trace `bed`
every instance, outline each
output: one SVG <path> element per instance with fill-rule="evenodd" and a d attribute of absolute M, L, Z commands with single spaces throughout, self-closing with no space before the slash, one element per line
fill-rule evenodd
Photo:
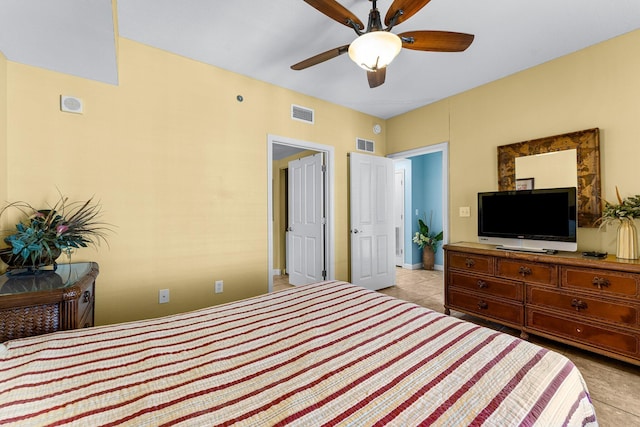
<path fill-rule="evenodd" d="M 566 357 L 508 335 L 341 281 L 326 281 L 168 317 L 51 334 L 5 342 L 0 348 L 0 425 L 125 425 L 148 426 L 177 425 L 237 425 L 256 426 L 303 425 L 363 425 L 523 426 L 598 425 L 583 376 Z"/>

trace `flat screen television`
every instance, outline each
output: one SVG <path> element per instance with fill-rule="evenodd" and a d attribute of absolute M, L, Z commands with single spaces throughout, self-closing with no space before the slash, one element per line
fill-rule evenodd
<path fill-rule="evenodd" d="M 559 250 L 566 251 L 577 251 L 576 187 L 478 193 L 478 240 L 483 243 L 498 245 L 498 249 L 553 253 Z"/>

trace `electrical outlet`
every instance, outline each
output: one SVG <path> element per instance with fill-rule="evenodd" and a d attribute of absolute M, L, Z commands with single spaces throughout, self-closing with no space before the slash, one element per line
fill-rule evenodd
<path fill-rule="evenodd" d="M 214 292 L 217 293 L 222 293 L 223 291 L 223 280 L 216 280 L 215 283 L 215 287 Z"/>
<path fill-rule="evenodd" d="M 169 301 L 169 289 L 161 289 L 163 290 L 159 290 L 159 303 L 161 304 L 170 302 Z"/>
<path fill-rule="evenodd" d="M 470 207 L 459 207 L 459 216 L 462 217 L 470 217 Z"/>

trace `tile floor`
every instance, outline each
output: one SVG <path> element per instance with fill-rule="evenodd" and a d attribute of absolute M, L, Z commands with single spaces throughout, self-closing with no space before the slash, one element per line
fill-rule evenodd
<path fill-rule="evenodd" d="M 597 414 L 600 426 L 605 427 L 621 427 L 640 426 L 640 367 L 612 359 L 539 337 L 531 336 L 530 341 L 560 353 L 571 359 L 581 372 L 588 386 Z M 443 275 L 442 271 L 409 270 L 398 268 L 396 272 L 396 286 L 381 290 L 382 293 L 415 303 L 439 312 L 443 312 Z M 510 328 L 488 322 L 452 311 L 452 315 L 517 336 L 519 332 Z M 274 276 L 274 291 L 290 287 L 287 276 Z"/>

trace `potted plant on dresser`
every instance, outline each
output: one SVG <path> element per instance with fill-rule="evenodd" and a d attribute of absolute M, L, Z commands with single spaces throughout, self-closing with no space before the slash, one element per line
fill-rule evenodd
<path fill-rule="evenodd" d="M 11 203 L 4 207 L 0 212 L 0 217 L 10 209 L 16 209 L 23 216 L 15 225 L 13 230 L 3 232 L 3 241 L 9 246 L 0 250 L 0 258 L 8 267 L 9 271 L 16 270 L 33 272 L 50 265 L 56 266 L 55 260 L 64 252 L 70 255 L 71 250 L 83 247 L 96 246 L 102 241 L 106 242 L 106 233 L 110 230 L 106 223 L 100 222 L 101 210 L 100 204 L 94 202 L 92 197 L 86 201 L 69 202 L 67 197 L 60 195 L 59 199 L 52 207 L 45 209 L 38 209 L 25 202 L 20 201 Z"/>
<path fill-rule="evenodd" d="M 616 223 L 618 224 L 617 235 L 617 240 L 616 257 L 622 259 L 638 259 L 640 255 L 638 248 L 637 230 L 634 222 L 636 218 L 640 217 L 640 195 L 631 196 L 624 199 L 620 196 L 618 188 L 616 186 L 616 195 L 618 200 L 618 204 L 609 203 L 605 199 L 603 208 L 600 227 Z"/>
<path fill-rule="evenodd" d="M 423 250 L 422 256 L 423 260 L 423 268 L 426 270 L 433 270 L 434 266 L 435 253 L 439 242 L 443 240 L 443 231 L 436 233 L 432 231 L 422 219 L 418 219 L 419 231 L 416 232 L 413 238 L 413 242 L 417 244 L 419 248 Z"/>

